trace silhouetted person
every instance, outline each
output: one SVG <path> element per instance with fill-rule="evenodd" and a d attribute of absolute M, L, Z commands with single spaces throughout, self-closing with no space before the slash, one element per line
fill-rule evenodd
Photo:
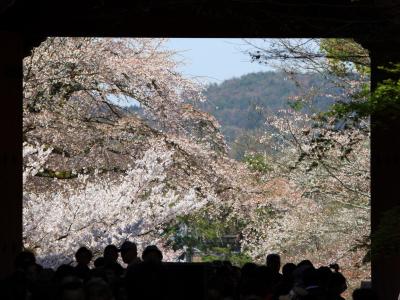
<path fill-rule="evenodd" d="M 146 262 L 159 263 L 162 261 L 163 257 L 162 253 L 158 248 L 158 247 L 154 245 L 150 245 L 145 248 L 142 254 L 142 258 L 143 262 Z"/>
<path fill-rule="evenodd" d="M 314 268 L 314 267 L 311 261 L 307 259 L 305 260 L 303 260 L 299 263 L 298 263 L 297 267 L 300 268 L 298 267 L 308 266 Z"/>
<path fill-rule="evenodd" d="M 104 257 L 99 257 L 94 260 L 94 264 L 95 268 L 99 268 L 104 267 L 105 263 L 105 261 Z"/>
<path fill-rule="evenodd" d="M 286 263 L 282 268 L 282 275 L 285 277 L 289 277 L 293 275 L 293 271 L 295 270 L 297 266 L 293 263 Z"/>
<path fill-rule="evenodd" d="M 274 297 L 274 299 L 279 299 L 279 296 L 289 294 L 289 293 L 293 287 L 294 283 L 294 278 L 293 273 L 296 268 L 296 265 L 292 263 L 286 263 L 282 268 L 282 280 L 279 284 L 276 290 Z"/>
<path fill-rule="evenodd" d="M 281 260 L 279 255 L 274 253 L 272 254 L 268 254 L 266 260 L 266 266 L 271 269 L 272 272 L 275 273 L 279 273 L 281 264 Z"/>
<path fill-rule="evenodd" d="M 254 283 L 256 275 L 256 269 L 259 267 L 254 263 L 248 262 L 250 263 L 245 263 L 242 267 L 241 272 L 241 276 L 239 284 L 238 290 L 240 297 L 240 298 L 244 298 L 246 296 L 250 295 L 252 291 L 252 286 L 254 286 Z"/>
<path fill-rule="evenodd" d="M 121 276 L 123 272 L 123 268 L 117 261 L 119 256 L 119 252 L 118 248 L 114 245 L 109 245 L 105 247 L 103 255 L 104 259 L 104 268 L 113 271 L 117 276 Z"/>
<path fill-rule="evenodd" d="M 39 267 L 36 263 L 35 257 L 33 253 L 28 251 L 23 251 L 17 255 L 14 261 L 15 270 L 12 275 L 2 282 L 2 286 L 1 289 L 2 293 L 1 298 L 8 299 L 26 299 L 27 295 L 31 293 L 33 289 L 33 281 L 34 281 Z"/>
<path fill-rule="evenodd" d="M 57 290 L 57 286 L 55 284 L 54 278 L 55 272 L 53 269 L 47 268 L 43 268 L 39 267 L 36 278 L 34 282 L 34 287 L 32 291 L 32 295 L 31 300 L 53 300 Z"/>
<path fill-rule="evenodd" d="M 376 294 L 372 289 L 368 288 L 360 288 L 353 291 L 352 298 L 354 300 L 378 300 L 378 296 Z"/>
<path fill-rule="evenodd" d="M 267 266 L 260 266 L 256 268 L 255 273 L 255 284 L 253 294 L 257 295 L 258 296 L 262 298 L 260 299 L 271 299 L 272 296 L 276 285 L 277 284 L 276 271 Z"/>
<path fill-rule="evenodd" d="M 318 276 L 321 287 L 322 287 L 326 290 L 327 290 L 329 282 L 330 282 L 332 275 L 332 271 L 330 267 L 324 266 L 322 266 L 318 268 L 317 271 Z"/>
<path fill-rule="evenodd" d="M 90 271 L 89 264 L 93 257 L 93 255 L 91 251 L 85 247 L 82 247 L 78 249 L 79 250 L 75 253 L 75 257 L 77 264 L 75 268 L 75 275 L 80 278 L 83 279 L 87 279 L 89 275 Z"/>
<path fill-rule="evenodd" d="M 346 300 L 340 296 L 347 288 L 347 285 L 345 277 L 340 273 L 338 272 L 332 272 L 329 279 L 327 286 L 328 298 L 330 300 Z"/>
<path fill-rule="evenodd" d="M 36 259 L 33 253 L 29 251 L 24 251 L 20 253 L 19 253 L 15 259 L 15 262 L 14 262 L 16 270 L 19 270 L 26 271 L 29 266 L 37 264 L 36 263 Z"/>
<path fill-rule="evenodd" d="M 303 260 L 297 265 L 290 263 L 284 265 L 280 275 L 281 260 L 279 254 L 268 254 L 265 265 L 259 266 L 253 263 L 247 263 L 241 269 L 232 265 L 230 261 L 215 261 L 210 264 L 205 264 L 200 274 L 192 264 L 177 267 L 174 263 L 163 263 L 163 254 L 156 245 L 147 246 L 142 253 L 142 262 L 137 256 L 137 248 L 135 243 L 126 240 L 119 249 L 114 245 L 108 245 L 104 250 L 103 257 L 96 258 L 94 270 L 89 270 L 89 264 L 93 257 L 92 252 L 85 247 L 79 248 L 75 255 L 77 266 L 61 265 L 56 272 L 50 269 L 45 269 L 38 264 L 33 253 L 26 251 L 19 254 L 15 260 L 15 271 L 12 276 L 0 282 L 0 299 L 43 300 L 122 300 L 137 299 L 146 300 L 191 299 L 206 295 L 208 300 L 345 300 L 340 296 L 347 288 L 346 278 L 340 273 L 338 264 L 315 268 L 310 260 Z M 378 300 L 371 289 L 362 288 L 353 292 L 353 300 Z M 119 251 L 124 262 L 128 264 L 125 275 L 124 270 L 118 262 Z M 200 291 L 196 290 L 197 284 L 207 289 Z M 202 282 L 206 277 L 208 282 Z"/>
<path fill-rule="evenodd" d="M 280 274 L 281 260 L 279 254 L 273 253 L 272 254 L 268 254 L 266 260 L 266 265 L 269 270 L 270 270 L 271 274 L 271 285 L 273 288 L 274 294 L 278 293 L 279 285 L 281 282 L 283 278 L 282 274 Z"/>
<path fill-rule="evenodd" d="M 116 262 L 119 256 L 119 252 L 118 248 L 114 245 L 110 244 L 105 247 L 103 254 L 104 259 L 107 261 L 109 261 Z"/>
<path fill-rule="evenodd" d="M 151 300 L 156 299 L 158 300 L 163 299 L 170 299 L 169 288 L 173 290 L 177 286 L 171 286 L 168 281 L 169 279 L 166 274 L 166 269 L 162 262 L 163 257 L 161 251 L 156 246 L 153 245 L 146 247 L 142 254 L 143 261 L 138 263 L 132 263 L 128 265 L 125 281 L 128 294 L 128 299 L 147 299 Z"/>
<path fill-rule="evenodd" d="M 140 258 L 137 257 L 137 247 L 135 243 L 129 241 L 125 241 L 121 246 L 119 250 L 120 251 L 123 262 L 127 264 L 128 266 L 134 264 L 135 264 L 140 262 Z"/>
<path fill-rule="evenodd" d="M 326 293 L 324 289 L 321 285 L 321 283 L 318 271 L 313 267 L 309 267 L 304 270 L 304 271 L 302 275 L 303 277 L 303 287 L 305 292 L 306 290 L 306 295 L 299 297 L 299 299 L 310 300 L 326 300 Z"/>
<path fill-rule="evenodd" d="M 242 278 L 245 278 L 251 276 L 252 272 L 257 268 L 257 265 L 254 263 L 248 262 L 243 265 L 241 271 Z"/>

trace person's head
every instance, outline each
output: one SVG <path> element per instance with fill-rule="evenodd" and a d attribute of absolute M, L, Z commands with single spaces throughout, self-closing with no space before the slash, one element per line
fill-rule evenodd
<path fill-rule="evenodd" d="M 332 276 L 332 273 L 331 268 L 330 268 L 326 266 L 322 266 L 317 269 L 317 276 L 318 276 L 321 286 L 326 289 L 329 282 Z"/>
<path fill-rule="evenodd" d="M 36 260 L 34 255 L 32 252 L 28 251 L 22 251 L 24 252 L 20 252 L 16 257 L 14 262 L 16 269 L 22 270 L 26 271 L 28 268 L 29 267 L 36 264 Z"/>
<path fill-rule="evenodd" d="M 353 291 L 352 298 L 354 300 L 378 300 L 378 298 L 376 294 L 372 289 L 368 288 L 360 288 Z"/>
<path fill-rule="evenodd" d="M 103 257 L 99 257 L 94 260 L 94 264 L 95 268 L 97 268 L 104 267 L 105 263 L 105 258 Z"/>
<path fill-rule="evenodd" d="M 116 262 L 118 258 L 119 254 L 118 253 L 118 249 L 114 244 L 113 246 L 112 244 L 105 247 L 103 255 L 105 260 L 109 262 Z"/>
<path fill-rule="evenodd" d="M 298 263 L 297 267 L 299 268 L 305 266 L 311 267 L 314 268 L 314 267 L 311 261 L 307 259 L 306 260 L 302 260 L 302 261 Z"/>
<path fill-rule="evenodd" d="M 270 254 L 268 254 L 266 259 L 266 263 L 267 267 L 268 267 L 274 272 L 279 272 L 281 264 L 281 260 L 279 255 L 274 253 Z"/>
<path fill-rule="evenodd" d="M 282 268 L 282 272 L 283 276 L 288 277 L 292 276 L 293 271 L 296 269 L 296 265 L 293 263 L 286 263 Z"/>
<path fill-rule="evenodd" d="M 121 252 L 121 256 L 124 263 L 128 264 L 134 261 L 137 257 L 137 247 L 135 243 L 129 241 L 125 241 L 121 246 L 119 250 Z"/>
<path fill-rule="evenodd" d="M 88 265 L 92 259 L 93 257 L 93 255 L 91 251 L 85 247 L 80 247 L 75 254 L 75 257 L 78 264 L 84 265 Z"/>
<path fill-rule="evenodd" d="M 144 250 L 142 254 L 142 258 L 144 262 L 161 262 L 163 258 L 162 252 L 159 250 L 157 246 L 153 245 L 148 245 Z"/>
<path fill-rule="evenodd" d="M 248 262 L 243 265 L 241 271 L 242 278 L 244 278 L 251 277 L 257 267 L 258 266 L 254 263 Z"/>
<path fill-rule="evenodd" d="M 340 273 L 338 272 L 332 272 L 329 279 L 327 289 L 329 294 L 334 295 L 339 295 L 344 292 L 347 288 L 347 285 L 345 277 Z"/>

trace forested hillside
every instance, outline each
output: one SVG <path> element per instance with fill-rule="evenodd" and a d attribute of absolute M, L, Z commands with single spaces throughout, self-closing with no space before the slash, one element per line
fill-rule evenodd
<path fill-rule="evenodd" d="M 225 81 L 220 84 L 210 84 L 207 88 L 205 94 L 208 101 L 197 103 L 198 108 L 211 114 L 217 119 L 221 126 L 221 131 L 225 137 L 230 149 L 230 156 L 237 159 L 243 158 L 245 150 L 260 150 L 256 141 L 265 128 L 262 128 L 265 121 L 265 112 L 274 114 L 280 109 L 288 107 L 292 99 L 301 92 L 305 88 L 311 91 L 313 87 L 321 85 L 322 77 L 316 73 L 297 75 L 296 80 L 301 83 L 301 87 L 295 81 L 288 78 L 286 74 L 277 72 L 260 72 L 245 75 L 239 78 L 235 78 Z M 313 109 L 320 110 L 326 109 L 330 102 L 328 98 L 317 97 L 313 104 Z M 305 110 L 310 108 L 302 108 Z"/>

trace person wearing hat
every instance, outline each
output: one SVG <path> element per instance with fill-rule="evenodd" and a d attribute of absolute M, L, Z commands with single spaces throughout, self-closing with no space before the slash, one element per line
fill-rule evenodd
<path fill-rule="evenodd" d="M 135 243 L 134 242 L 126 241 L 120 246 L 119 251 L 121 254 L 121 255 L 123 262 L 127 264 L 128 266 L 139 263 L 141 261 L 140 258 L 137 257 L 137 247 Z"/>

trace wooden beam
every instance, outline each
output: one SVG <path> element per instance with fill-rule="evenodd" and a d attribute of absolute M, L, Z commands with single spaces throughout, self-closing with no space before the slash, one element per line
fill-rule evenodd
<path fill-rule="evenodd" d="M 0 31 L 0 38 L 2 45 L 0 48 L 0 94 L 1 104 L 0 127 L 1 144 L 0 151 L 0 264 L 0 278 L 8 275 L 12 270 L 15 254 L 19 252 L 22 248 L 22 130 L 22 51 L 22 39 L 20 34 Z"/>
<path fill-rule="evenodd" d="M 371 216 L 372 248 L 379 247 L 382 241 L 386 241 L 389 246 L 393 241 L 389 239 L 391 234 L 399 234 L 400 228 L 400 218 L 396 228 L 390 228 L 391 232 L 386 232 L 384 236 L 378 236 L 377 232 L 385 219 L 385 213 L 389 212 L 400 205 L 399 186 L 400 154 L 400 115 L 399 111 L 391 111 L 387 110 L 382 114 L 373 114 L 371 117 Z M 372 272 L 372 285 L 378 294 L 380 299 L 397 300 L 400 292 L 400 252 L 388 252 L 384 249 L 375 255 L 373 250 L 371 270 Z M 385 44 L 370 44 L 368 47 L 370 51 L 371 61 L 371 87 L 374 91 L 378 84 L 384 80 L 390 78 L 397 80 L 399 75 L 388 72 L 380 67 L 390 67 L 390 63 L 400 63 L 400 45 L 387 43 Z"/>

